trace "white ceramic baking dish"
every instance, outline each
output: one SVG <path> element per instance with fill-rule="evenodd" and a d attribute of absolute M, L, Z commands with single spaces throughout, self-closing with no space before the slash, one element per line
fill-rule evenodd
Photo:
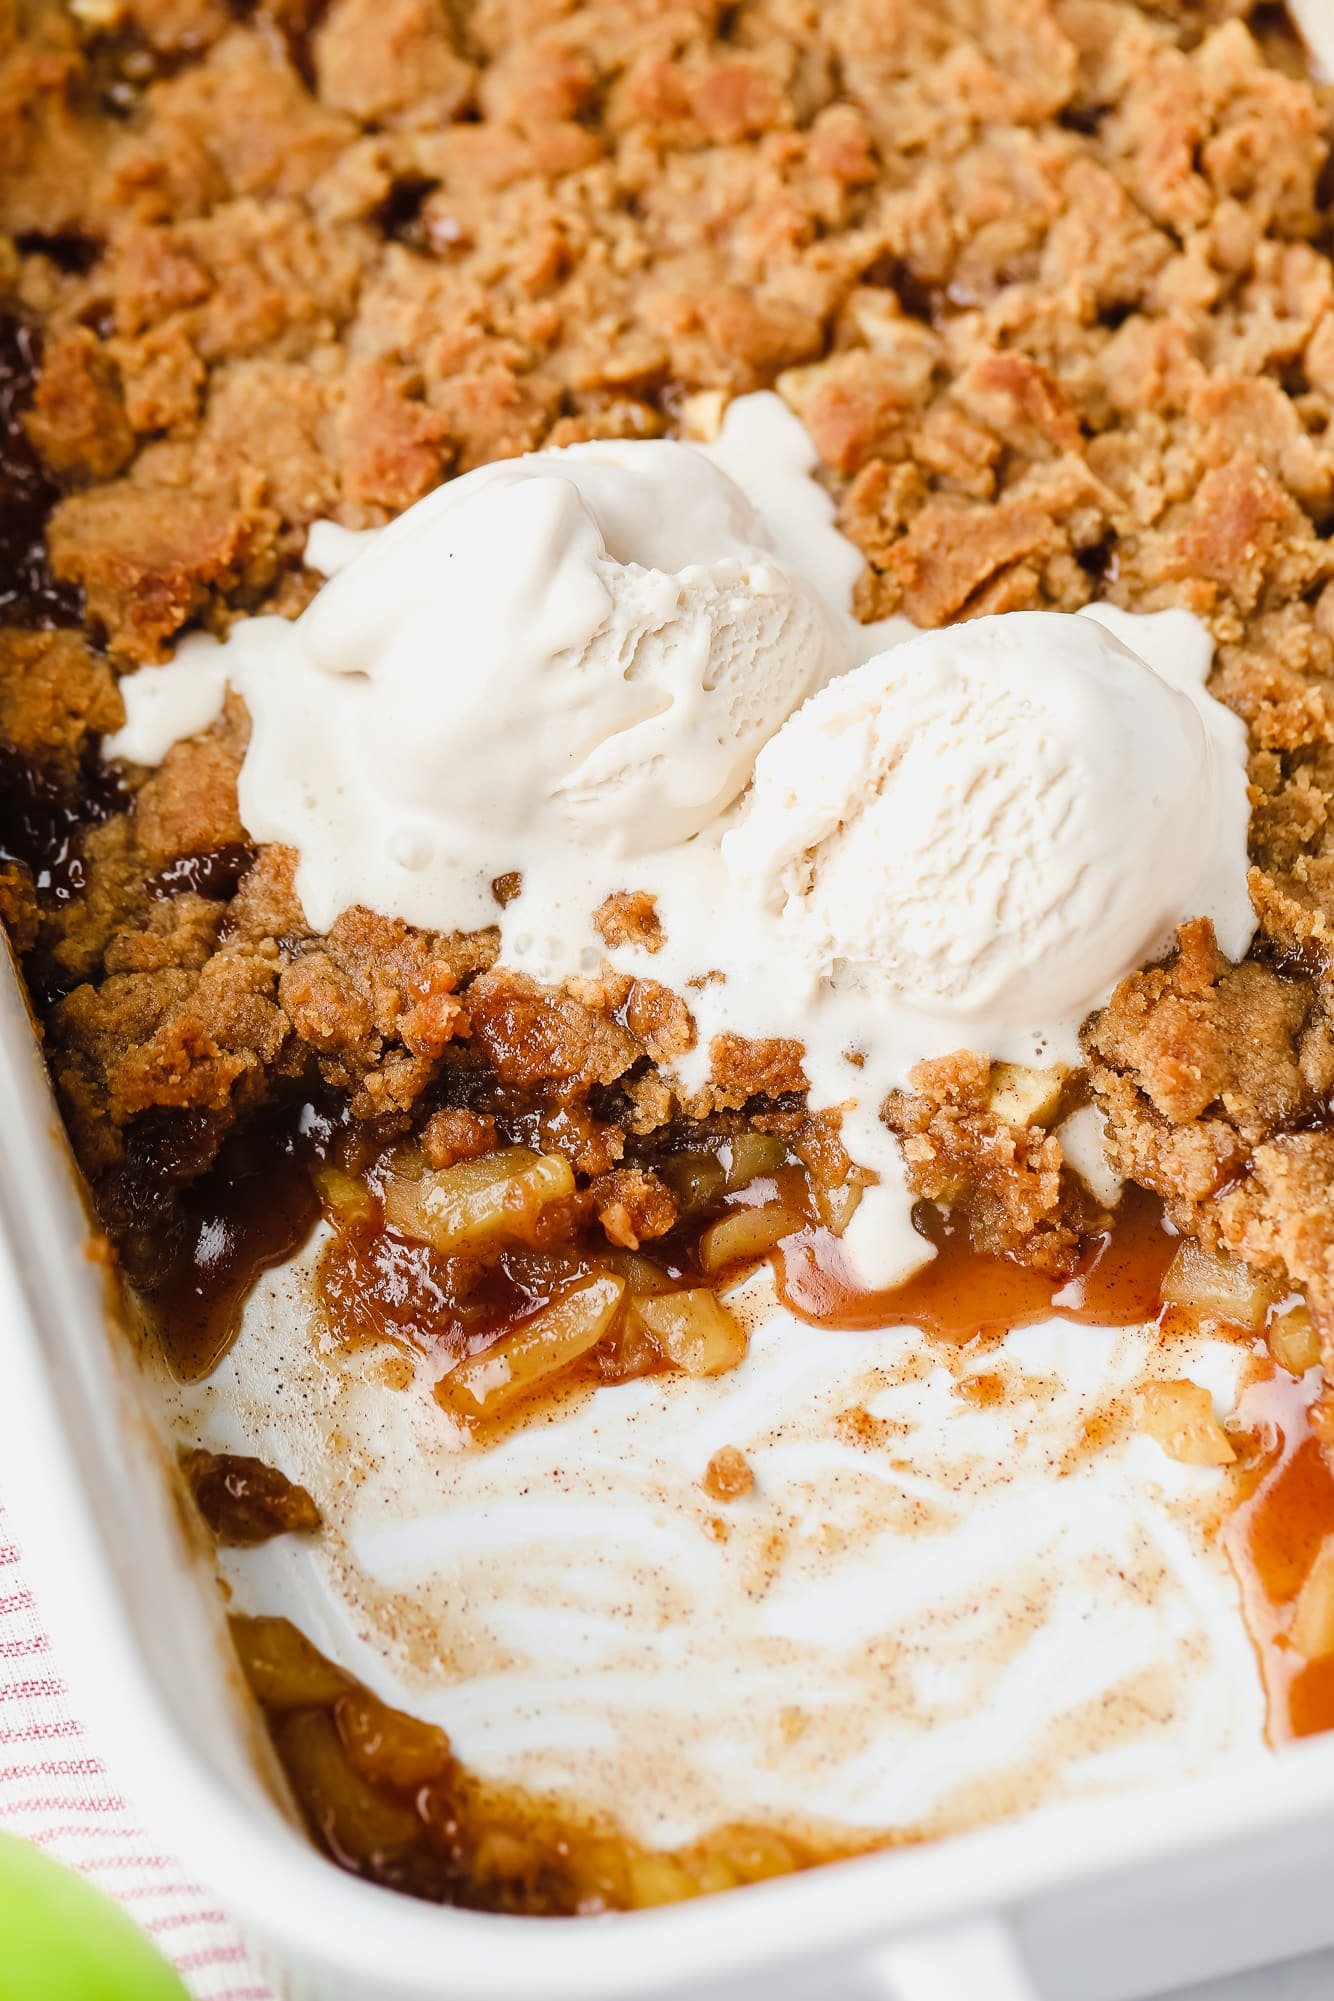
<path fill-rule="evenodd" d="M 116 1317 L 18 982 L 7 958 L 0 969 L 0 1433 L 6 1498 L 32 1559 L 61 1660 L 151 1820 L 269 1952 L 292 2001 L 427 2001 L 428 1996 L 592 2000 L 633 1995 L 899 1997 L 901 2001 L 1113 2001 L 1334 1942 L 1334 1734 L 1272 1755 L 1257 1750 L 1222 1776 L 1038 1813 L 980 1832 L 846 1863 L 701 1901 L 622 1918 L 567 1922 L 477 1916 L 419 1904 L 348 1878 L 323 1859 L 299 1831 L 237 1682 L 210 1567 L 198 1548 L 143 1392 L 133 1341 Z"/>

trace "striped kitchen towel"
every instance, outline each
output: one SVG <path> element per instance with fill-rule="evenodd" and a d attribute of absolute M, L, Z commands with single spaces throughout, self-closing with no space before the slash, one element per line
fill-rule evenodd
<path fill-rule="evenodd" d="M 279 1993 L 226 1915 L 143 1827 L 103 1746 L 92 1743 L 71 1706 L 11 1524 L 0 1503 L 0 1829 L 32 1841 L 117 1899 L 175 1967 L 195 2001 L 280 2001 Z"/>

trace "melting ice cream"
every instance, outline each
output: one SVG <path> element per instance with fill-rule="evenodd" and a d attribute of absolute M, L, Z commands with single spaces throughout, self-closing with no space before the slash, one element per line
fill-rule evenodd
<path fill-rule="evenodd" d="M 355 902 L 442 931 L 498 923 L 504 962 L 555 981 L 612 960 L 689 993 L 699 1035 L 680 1072 L 683 1089 L 705 1081 L 714 1034 L 788 1035 L 803 1042 L 813 1107 L 839 1107 L 853 1158 L 880 1178 L 855 1215 L 846 1244 L 866 1283 L 891 1284 L 932 1253 L 914 1229 L 895 1143 L 877 1116 L 884 1094 L 920 1060 L 961 1046 L 1015 1062 L 1076 1060 L 1078 1023 L 1188 917 L 1210 915 L 1230 956 L 1244 954 L 1254 926 L 1247 888 L 1244 726 L 1208 695 L 1209 636 L 1188 613 L 1008 614 L 917 637 L 903 622 L 859 627 L 848 609 L 861 557 L 837 531 L 804 431 L 774 395 L 734 402 L 715 445 L 638 441 L 588 444 L 489 466 L 437 490 L 384 531 L 354 537 L 318 530 L 310 553 L 339 569 L 300 620 L 243 620 L 227 643 L 188 641 L 174 664 L 124 681 L 128 721 L 107 752 L 150 762 L 215 713 L 227 681 L 245 696 L 254 728 L 240 783 L 240 811 L 251 836 L 298 850 L 297 890 L 316 929 Z M 630 889 L 653 895 L 666 945 L 651 959 L 636 945 L 606 950 L 592 919 L 607 894 Z M 489 885 L 514 871 L 523 892 L 500 910 Z"/>

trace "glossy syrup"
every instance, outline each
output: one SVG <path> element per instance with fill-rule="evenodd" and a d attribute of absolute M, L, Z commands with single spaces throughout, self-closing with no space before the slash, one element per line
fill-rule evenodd
<path fill-rule="evenodd" d="M 785 1240 L 773 1257 L 780 1297 L 801 1320 L 828 1331 L 915 1325 L 952 1344 L 991 1338 L 1055 1315 L 1101 1327 L 1152 1324 L 1162 1316 L 1161 1286 L 1176 1245 L 1153 1198 L 1131 1188 L 1112 1230 L 1089 1242 L 1075 1277 L 1064 1282 L 970 1248 L 965 1233 L 931 1217 L 937 1255 L 917 1276 L 890 1292 L 862 1292 L 850 1283 L 834 1237 L 813 1226 Z M 169 1228 L 146 1232 L 128 1265 L 175 1374 L 194 1381 L 217 1367 L 238 1331 L 245 1299 L 260 1275 L 299 1249 L 323 1211 L 312 1172 L 347 1148 L 347 1122 L 308 1102 L 263 1115 L 224 1149 L 214 1169 L 182 1193 Z M 1334 1531 L 1334 1476 L 1308 1424 L 1313 1387 L 1272 1370 L 1245 1391 L 1238 1412 L 1238 1428 L 1254 1440 L 1253 1456 L 1239 1475 L 1242 1495 L 1221 1531 L 1260 1663 L 1272 1737 L 1276 1742 L 1334 1727 L 1334 1660 L 1308 1664 L 1286 1641 L 1293 1606 L 1322 1538 Z M 329 1216 L 334 1228 L 317 1273 L 322 1334 L 337 1345 L 387 1339 L 438 1358 L 475 1354 L 542 1307 L 597 1258 L 597 1246 L 583 1233 L 547 1252 L 515 1247 L 484 1263 L 442 1255 L 386 1227 L 371 1170 L 361 1214 Z M 686 1233 L 676 1232 L 661 1261 L 677 1282 L 701 1283 Z M 644 1364 L 616 1355 L 582 1387 L 643 1372 Z"/>
<path fill-rule="evenodd" d="M 197 1381 L 218 1366 L 238 1333 L 246 1298 L 263 1272 L 284 1263 L 305 1241 L 321 1212 L 310 1169 L 324 1146 L 328 1124 L 306 1105 L 261 1116 L 224 1148 L 212 1170 L 179 1194 L 167 1216 L 137 1233 L 124 1250 L 127 1270 L 172 1371 L 181 1381 Z"/>
<path fill-rule="evenodd" d="M 53 580 L 47 558 L 44 527 L 60 492 L 26 434 L 24 423 L 40 361 L 40 344 L 34 331 L 17 317 L 0 315 L 0 625 L 37 629 L 79 625 L 82 608 L 82 594 Z M 45 901 L 64 902 L 83 888 L 85 877 L 77 830 L 105 818 L 124 803 L 118 782 L 91 759 L 76 782 L 65 782 L 0 738 L 0 858 L 18 860 L 30 867 L 39 896 Z"/>
<path fill-rule="evenodd" d="M 1240 1585 L 1247 1626 L 1255 1646 L 1266 1694 L 1269 1736 L 1275 1743 L 1303 1737 L 1334 1727 L 1334 1657 L 1308 1663 L 1286 1638 L 1296 1599 L 1324 1538 L 1334 1532 L 1334 1475 L 1308 1420 L 1313 1387 L 1276 1370 L 1243 1393 L 1237 1418 L 1257 1439 L 1258 1457 L 1248 1477 L 1249 1490 L 1223 1527 L 1223 1541 Z"/>
<path fill-rule="evenodd" d="M 1062 1281 L 970 1248 L 965 1233 L 933 1218 L 937 1257 L 904 1285 L 878 1294 L 853 1288 L 842 1265 L 836 1237 L 813 1226 L 786 1240 L 773 1257 L 780 1296 L 798 1317 L 828 1330 L 914 1325 L 955 1343 L 1000 1333 L 1058 1314 L 1090 1324 L 1127 1325 L 1154 1320 L 1160 1309 L 1160 1285 L 1175 1246 L 1153 1198 L 1131 1190 L 1112 1230 L 1090 1241 L 1076 1277 Z M 213 1169 L 181 1194 L 170 1230 L 159 1235 L 137 1278 L 177 1373 L 192 1378 L 214 1368 L 237 1331 L 244 1298 L 260 1273 L 290 1256 L 305 1239 L 322 1209 L 311 1172 L 339 1143 L 334 1120 L 308 1103 L 265 1115 L 227 1145 Z M 583 1232 L 545 1252 L 515 1247 L 486 1262 L 445 1256 L 386 1227 L 371 1173 L 363 1214 L 333 1218 L 335 1236 L 321 1263 L 320 1288 L 325 1323 L 346 1341 L 395 1338 L 428 1353 L 475 1353 L 547 1303 L 563 1285 L 598 1261 L 598 1244 Z M 675 1283 L 700 1284 L 694 1245 L 711 1211 L 647 1251 Z M 757 1181 L 752 1201 L 772 1197 L 776 1183 Z"/>
<path fill-rule="evenodd" d="M 48 515 L 59 497 L 59 490 L 27 436 L 23 419 L 32 396 L 40 358 L 39 338 L 29 326 L 13 316 L 0 316 L 0 623 L 29 627 L 73 626 L 81 622 L 82 594 L 53 580 L 46 558 L 45 528 Z"/>
<path fill-rule="evenodd" d="M 166 901 L 184 893 L 192 893 L 211 900 L 224 900 L 234 894 L 240 880 L 255 860 L 257 850 L 247 843 L 231 842 L 211 849 L 180 855 L 147 880 L 145 886 L 147 894 L 156 901 Z"/>
<path fill-rule="evenodd" d="M 954 1343 L 998 1335 L 1056 1315 L 1087 1324 L 1119 1326 L 1155 1321 L 1161 1309 L 1161 1283 L 1177 1245 L 1164 1226 L 1161 1205 L 1142 1191 L 1128 1188 L 1113 1229 L 1089 1241 L 1074 1279 L 1054 1278 L 999 1256 L 972 1250 L 965 1232 L 933 1216 L 927 1227 L 937 1255 L 906 1283 L 884 1292 L 861 1291 L 849 1279 L 836 1238 L 824 1230 L 812 1230 L 788 1241 L 778 1257 L 779 1296 L 798 1317 L 824 1327 L 867 1330 L 909 1324 Z"/>

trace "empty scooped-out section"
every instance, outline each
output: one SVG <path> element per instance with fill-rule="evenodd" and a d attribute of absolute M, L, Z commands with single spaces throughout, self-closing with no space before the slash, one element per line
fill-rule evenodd
<path fill-rule="evenodd" d="M 305 1202 L 254 1203 L 255 1147 L 235 1144 L 200 1190 L 172 1257 L 142 1275 L 178 1382 L 167 1398 L 178 1441 L 225 1454 L 253 1514 L 255 1473 L 303 1507 L 224 1544 L 291 1528 L 319 1533 L 226 1560 L 241 1612 L 292 1619 L 340 1668 L 317 1668 L 335 1691 L 311 1706 L 305 1673 L 260 1677 L 270 1726 L 313 1829 L 339 1859 L 381 1881 L 486 1908 L 573 1912 L 729 1885 L 718 1842 L 763 1839 L 764 1872 L 961 1827 L 1036 1803 L 1207 1768 L 1272 1736 L 1317 1728 L 1332 1496 L 1316 1493 L 1302 1553 L 1275 1567 L 1264 1528 L 1305 1460 L 1316 1331 L 1301 1302 L 1168 1229 L 1150 1197 L 1133 1193 L 1059 1274 L 1042 1275 L 976 1249 L 949 1216 L 922 1210 L 935 1255 L 896 1293 L 858 1290 L 834 1232 L 859 1190 L 824 1186 L 793 1144 L 748 1132 L 668 1155 L 662 1167 L 682 1206 L 668 1234 L 633 1252 L 578 1224 L 565 1160 L 513 1144 L 437 1169 L 411 1141 L 371 1150 L 310 1103 L 281 1115 L 265 1143 Z M 367 1747 L 347 1668 L 403 1712 L 385 1729 L 432 1765 L 428 1805 Z M 1311 1659 L 1299 1673 L 1285 1656 L 1299 1640 Z"/>
<path fill-rule="evenodd" d="M 730 1297 L 750 1332 L 746 1361 L 716 1378 L 653 1374 L 543 1407 L 483 1445 L 426 1393 L 434 1366 L 420 1361 L 407 1382 L 402 1344 L 380 1341 L 317 1354 L 308 1327 L 323 1230 L 295 1260 L 258 1280 L 234 1346 L 211 1381 L 167 1391 L 170 1420 L 181 1436 L 268 1459 L 312 1491 L 326 1524 L 323 1538 L 223 1554 L 224 1572 L 242 1611 L 284 1613 L 383 1698 L 446 1729 L 456 1758 L 488 1780 L 555 1797 L 653 1847 L 689 1844 L 723 1823 L 764 1822 L 819 1850 L 936 1833 L 1030 1806 L 1208 1769 L 1263 1741 L 1264 1695 L 1218 1528 L 1245 1470 L 1178 1464 L 1134 1425 L 1144 1383 L 1193 1378 L 1227 1411 L 1257 1362 L 1247 1340 L 1046 1319 L 984 1344 L 938 1344 L 915 1329 L 815 1330 L 778 1305 L 767 1266 Z"/>

